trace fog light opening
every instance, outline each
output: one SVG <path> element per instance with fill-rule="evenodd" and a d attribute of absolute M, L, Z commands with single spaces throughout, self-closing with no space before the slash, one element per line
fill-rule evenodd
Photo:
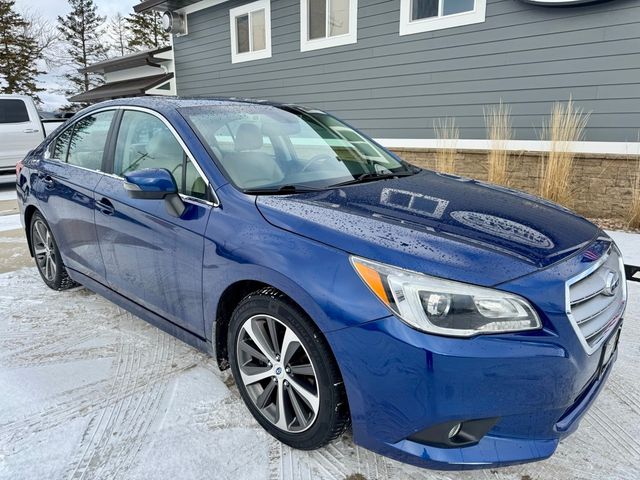
<path fill-rule="evenodd" d="M 499 420 L 498 416 L 493 418 L 463 420 L 459 419 L 446 422 L 434 425 L 417 432 L 407 438 L 408 440 L 426 445 L 442 448 L 459 448 L 468 447 L 479 443 L 484 436 L 494 427 Z"/>
<path fill-rule="evenodd" d="M 461 427 L 461 423 L 458 423 L 451 428 L 448 433 L 448 437 L 449 439 L 453 439 L 455 437 L 460 433 Z"/>

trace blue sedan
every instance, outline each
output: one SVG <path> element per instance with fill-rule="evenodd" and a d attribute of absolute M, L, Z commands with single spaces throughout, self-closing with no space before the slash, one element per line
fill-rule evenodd
<path fill-rule="evenodd" d="M 605 383 L 615 358 L 627 296 L 620 253 L 610 238 L 590 222 L 542 199 L 489 184 L 417 168 L 396 157 L 360 132 L 325 112 L 293 105 L 218 99 L 169 99 L 147 98 L 108 101 L 85 109 L 51 135 L 17 165 L 17 191 L 29 247 L 45 284 L 59 291 L 81 284 L 216 358 L 221 369 L 230 368 L 248 409 L 262 426 L 278 440 L 299 449 L 315 449 L 340 436 L 351 424 L 355 442 L 376 452 L 422 467 L 457 469 L 511 464 L 544 459 L 554 452 L 560 439 L 572 432 Z"/>

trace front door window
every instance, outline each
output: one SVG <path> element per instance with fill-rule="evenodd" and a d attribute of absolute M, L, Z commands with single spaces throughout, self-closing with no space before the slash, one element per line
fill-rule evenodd
<path fill-rule="evenodd" d="M 120 126 L 116 146 L 114 166 L 114 173 L 119 176 L 123 176 L 134 171 L 149 168 L 162 168 L 168 170 L 174 177 L 179 192 L 186 195 L 202 199 L 207 199 L 206 183 L 200 175 L 174 135 L 164 122 L 155 116 L 148 113 L 135 111 L 125 111 Z"/>

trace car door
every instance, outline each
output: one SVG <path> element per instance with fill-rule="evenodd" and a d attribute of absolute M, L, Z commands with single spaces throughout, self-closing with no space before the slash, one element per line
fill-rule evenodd
<path fill-rule="evenodd" d="M 102 169 L 107 141 L 116 110 L 108 110 L 85 116 L 63 131 L 50 144 L 36 176 L 33 186 L 44 215 L 51 228 L 66 266 L 100 281 L 105 279 L 105 269 L 99 246 L 95 224 L 95 208 L 94 189 L 103 176 Z"/>
<path fill-rule="evenodd" d="M 202 301 L 202 275 L 204 243 L 204 233 L 212 205 L 208 199 L 209 191 L 208 183 L 168 122 L 155 113 L 137 110 L 124 110 L 116 137 L 112 163 L 112 175 L 105 176 L 96 189 L 97 210 L 96 221 L 101 251 L 105 262 L 108 285 L 114 290 L 182 327 L 200 335 L 204 335 L 204 319 Z M 178 219 L 168 211 L 164 200 L 132 199 L 124 188 L 124 174 L 146 168 L 165 168 L 173 175 L 187 210 Z"/>
<path fill-rule="evenodd" d="M 18 161 L 24 158 L 28 151 L 37 146 L 44 138 L 42 127 L 34 107 L 30 108 L 22 98 L 0 98 L 0 130 L 2 141 L 0 145 L 0 170 L 13 169 Z"/>

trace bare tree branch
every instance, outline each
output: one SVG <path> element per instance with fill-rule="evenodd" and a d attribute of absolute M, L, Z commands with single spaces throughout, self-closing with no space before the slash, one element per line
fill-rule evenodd
<path fill-rule="evenodd" d="M 32 38 L 36 41 L 38 55 L 45 61 L 47 68 L 51 69 L 59 66 L 64 63 L 64 50 L 62 44 L 62 37 L 55 23 L 49 21 L 32 8 L 24 8 L 21 13 L 26 22 L 24 29 L 25 34 Z"/>

